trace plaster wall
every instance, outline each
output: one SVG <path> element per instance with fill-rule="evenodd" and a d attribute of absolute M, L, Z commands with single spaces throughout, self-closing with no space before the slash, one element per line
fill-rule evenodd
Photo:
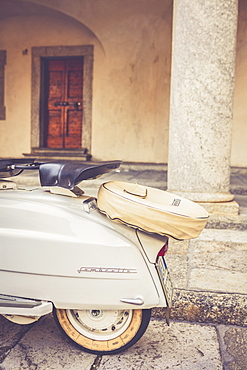
<path fill-rule="evenodd" d="M 31 124 L 31 47 L 36 46 L 46 46 L 61 45 L 61 41 L 64 45 L 91 44 L 96 44 L 96 56 L 100 51 L 100 47 L 97 48 L 97 41 L 92 33 L 76 21 L 66 19 L 67 26 L 64 27 L 65 18 L 61 17 L 54 19 L 54 17 L 33 16 L 31 17 L 19 16 L 6 19 L 0 23 L 0 33 L 6 36 L 0 40 L 0 49 L 7 49 L 7 60 L 5 68 L 5 94 L 6 120 L 0 121 L 0 157 L 6 157 L 11 156 L 18 157 L 25 153 L 30 152 Z"/>
<path fill-rule="evenodd" d="M 94 2 L 85 1 L 83 9 L 80 1 L 73 1 L 68 8 L 68 2 L 58 1 L 47 2 L 48 6 L 56 4 L 55 8 L 68 13 L 75 18 L 64 17 L 61 13 L 43 16 L 39 15 L 19 16 L 3 19 L 0 23 L 0 34 L 6 36 L 0 39 L 0 49 L 7 50 L 7 63 L 5 67 L 5 94 L 6 120 L 0 122 L 0 157 L 12 156 L 19 157 L 22 153 L 30 152 L 31 110 L 31 46 L 94 45 L 93 98 L 92 125 L 92 154 L 95 159 L 105 160 L 118 158 L 128 161 L 157 162 L 167 162 L 167 156 L 170 68 L 171 46 L 171 7 L 163 6 L 160 0 L 152 2 L 144 0 L 141 6 L 139 1 L 129 2 L 123 12 L 116 6 L 119 1 L 100 1 Z M 45 0 L 35 2 L 45 4 Z M 28 50 L 27 54 L 22 52 Z"/>
<path fill-rule="evenodd" d="M 126 161 L 157 162 L 167 162 L 168 154 L 169 109 L 172 17 L 172 0 L 93 0 L 16 0 L 13 6 L 13 15 L 17 8 L 16 3 L 20 5 L 26 15 L 2 18 L 0 22 L 0 50 L 7 50 L 7 63 L 5 67 L 5 94 L 6 120 L 0 120 L 0 157 L 20 156 L 25 152 L 30 152 L 31 110 L 31 46 L 81 45 L 94 44 L 93 99 L 92 124 L 92 153 L 94 158 L 104 160 L 120 158 Z M 239 0 L 239 22 L 237 40 L 237 50 L 233 118 L 231 166 L 247 166 L 246 138 L 247 134 L 247 106 L 245 102 L 247 79 L 247 69 L 246 65 L 247 51 L 247 4 L 245 0 Z M 44 6 L 45 12 L 34 11 L 34 6 Z M 23 55 L 22 51 L 27 49 L 28 53 Z"/>
<path fill-rule="evenodd" d="M 237 43 L 236 63 L 235 80 L 234 102 L 233 111 L 233 122 L 232 145 L 232 149 L 231 162 L 233 166 L 243 167 L 247 167 L 247 106 L 246 102 L 247 92 L 247 62 L 246 64 L 247 56 L 247 4 L 245 0 L 240 0 L 239 3 L 238 26 Z"/>

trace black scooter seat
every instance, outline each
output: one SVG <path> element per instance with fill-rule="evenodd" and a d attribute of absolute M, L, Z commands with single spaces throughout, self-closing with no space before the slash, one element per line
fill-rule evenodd
<path fill-rule="evenodd" d="M 93 179 L 118 168 L 122 162 L 120 161 L 115 161 L 94 163 L 70 162 L 37 162 L 33 159 L 20 158 L 22 159 L 4 159 L 0 160 L 0 178 L 3 178 L 17 176 L 25 170 L 39 170 L 39 173 L 41 186 L 57 186 L 69 189 L 73 189 L 77 184 L 84 180 Z"/>
<path fill-rule="evenodd" d="M 40 182 L 42 186 L 57 186 L 69 189 L 73 189 L 77 184 L 84 180 L 93 179 L 103 174 L 111 171 L 118 168 L 122 161 L 112 161 L 110 162 L 102 162 L 98 164 L 79 163 L 75 162 L 59 163 L 46 163 L 40 164 L 39 168 Z"/>

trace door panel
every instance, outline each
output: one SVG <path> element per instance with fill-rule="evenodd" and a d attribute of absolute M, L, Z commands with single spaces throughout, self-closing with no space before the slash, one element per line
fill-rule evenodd
<path fill-rule="evenodd" d="M 47 128 L 46 147 L 51 148 L 69 149 L 72 148 L 81 148 L 82 136 L 82 128 L 83 112 L 82 108 L 83 70 L 83 57 L 78 58 L 68 58 L 52 60 L 48 60 L 47 65 Z"/>
<path fill-rule="evenodd" d="M 71 99 L 75 98 L 82 99 L 82 83 L 81 85 L 82 77 L 82 71 L 80 70 L 70 70 L 68 73 L 68 98 L 72 98 Z M 75 68 L 76 68 L 75 64 L 74 67 Z"/>
<path fill-rule="evenodd" d="M 61 129 L 62 129 L 61 120 L 61 112 L 58 110 L 49 110 L 49 117 L 48 115 L 49 123 L 48 130 L 47 143 L 47 147 L 52 148 L 63 148 L 63 135 Z"/>
<path fill-rule="evenodd" d="M 81 133 L 82 135 L 81 125 L 78 124 L 78 122 L 81 122 L 82 116 L 82 110 L 73 109 L 69 109 L 67 113 L 67 118 L 69 123 L 70 124 L 66 126 L 67 131 L 65 137 L 65 147 L 68 148 L 80 148 L 81 146 Z"/>

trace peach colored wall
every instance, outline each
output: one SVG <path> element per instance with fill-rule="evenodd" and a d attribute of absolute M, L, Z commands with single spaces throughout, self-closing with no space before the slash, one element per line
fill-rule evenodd
<path fill-rule="evenodd" d="M 233 123 L 232 146 L 232 152 L 231 161 L 232 165 L 240 167 L 247 167 L 247 61 L 247 12 L 247 2 L 244 0 L 239 0 L 239 16 L 237 40 L 236 66 L 235 81 L 234 105 L 233 112 Z"/>
<path fill-rule="evenodd" d="M 87 1 L 73 1 L 74 7 L 68 7 L 68 1 L 36 1 L 36 3 L 51 5 L 56 3 L 59 9 L 72 14 L 74 18 L 62 16 L 60 12 L 43 15 L 18 16 L 2 19 L 0 23 L 0 33 L 6 36 L 0 40 L 0 49 L 7 49 L 7 64 L 5 70 L 5 92 L 6 120 L 0 123 L 0 157 L 19 156 L 25 152 L 30 152 L 31 50 L 31 46 L 45 46 L 93 44 L 95 47 L 93 81 L 92 144 L 92 153 L 94 158 L 104 160 L 120 158 L 126 161 L 159 162 L 167 162 L 167 156 L 169 96 L 171 35 L 171 7 L 159 0 L 132 1 L 120 11 L 116 0 L 91 2 Z M 27 55 L 21 54 L 24 49 L 29 50 Z M 82 4 L 85 5 L 82 12 Z"/>
<path fill-rule="evenodd" d="M 169 119 L 169 97 L 172 19 L 172 0 L 75 0 L 71 1 L 63 0 L 16 0 L 16 4 L 21 4 L 24 13 L 31 6 L 41 6 L 41 13 L 33 11 L 28 15 L 17 16 L 13 6 L 13 16 L 0 19 L 0 40 L 0 49 L 7 50 L 7 64 L 5 68 L 5 94 L 6 120 L 0 122 L 0 157 L 13 156 L 17 157 L 30 150 L 31 68 L 31 46 L 48 46 L 94 44 L 93 100 L 92 123 L 92 153 L 94 158 L 104 160 L 120 158 L 126 161 L 154 162 L 161 163 L 167 162 Z M 245 60 L 247 56 L 247 25 L 246 21 L 247 5 L 246 0 L 240 0 L 236 66 L 231 165 L 236 166 L 247 166 L 247 151 L 246 147 L 247 127 L 247 106 L 245 97 L 247 93 L 247 69 Z M 21 54 L 24 49 L 28 49 L 28 55 Z"/>

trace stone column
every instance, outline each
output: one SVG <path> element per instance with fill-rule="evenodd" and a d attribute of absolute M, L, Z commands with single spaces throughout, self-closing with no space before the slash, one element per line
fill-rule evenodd
<path fill-rule="evenodd" d="M 235 64 L 238 0 L 174 0 L 171 91 L 168 169 L 168 190 L 182 195 L 198 202 L 229 202 L 235 197 L 229 193 L 230 177 L 230 163 L 233 97 Z"/>

